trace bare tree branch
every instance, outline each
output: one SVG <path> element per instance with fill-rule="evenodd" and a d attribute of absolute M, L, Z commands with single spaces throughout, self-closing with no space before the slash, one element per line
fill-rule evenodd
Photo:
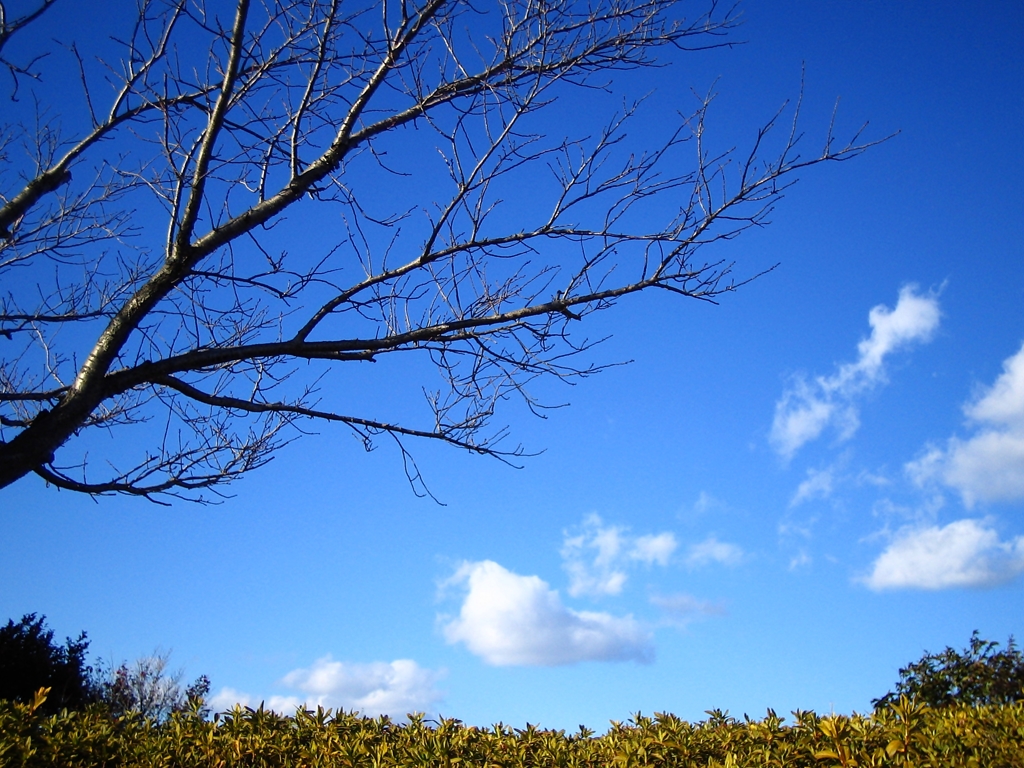
<path fill-rule="evenodd" d="M 540 414 L 546 406 L 529 391 L 537 377 L 571 382 L 603 368 L 585 358 L 596 342 L 579 336 L 589 316 L 630 295 L 655 289 L 710 303 L 763 273 L 733 275 L 733 263 L 703 258 L 703 249 L 763 224 L 789 184 L 807 167 L 856 157 L 874 141 L 838 141 L 830 124 L 821 151 L 803 157 L 799 99 L 756 128 L 748 152 L 716 151 L 705 134 L 712 96 L 699 100 L 691 116 L 668 122 L 660 145 L 639 147 L 628 131 L 649 105 L 629 101 L 602 122 L 583 115 L 569 124 L 548 118 L 574 89 L 601 103 L 619 71 L 660 65 L 658 52 L 726 46 L 736 13 L 711 1 L 691 19 L 680 0 L 506 0 L 476 6 L 452 0 L 338 2 L 334 0 L 233 0 L 143 0 L 133 24 L 102 44 L 33 42 L 39 72 L 24 81 L 31 94 L 0 128 L 0 466 L 0 488 L 31 474 L 75 492 L 209 500 L 224 484 L 261 466 L 312 422 L 344 424 L 369 451 L 385 436 L 395 440 L 412 487 L 429 495 L 405 441 L 436 441 L 510 462 L 525 454 L 495 417 L 509 397 Z M 422 419 L 390 418 L 387 399 L 377 398 L 368 413 L 351 413 L 329 377 L 358 363 L 422 399 Z M 136 436 L 104 460 L 91 459 L 89 435 L 99 429 Z M 55 0 L 45 0 L 27 15 L 8 23 L 0 5 L 0 45 L 28 28 Z M 436 379 L 395 380 L 391 360 L 433 371 Z M 83 95 L 79 111 L 58 97 L 70 84 Z M 47 54 L 66 63 L 49 72 Z"/>

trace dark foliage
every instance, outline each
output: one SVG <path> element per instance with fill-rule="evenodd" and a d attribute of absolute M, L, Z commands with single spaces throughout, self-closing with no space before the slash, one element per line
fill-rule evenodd
<path fill-rule="evenodd" d="M 0 631 L 0 699 L 31 702 L 38 688 L 51 688 L 42 710 L 47 713 L 55 713 L 63 709 L 81 709 L 95 698 L 91 667 L 86 664 L 85 657 L 89 642 L 84 631 L 75 641 L 68 637 L 64 645 L 54 644 L 53 631 L 45 626 L 45 617 L 27 613 L 17 624 L 11 619 Z"/>
<path fill-rule="evenodd" d="M 972 634 L 969 648 L 959 651 L 949 647 L 939 654 L 926 653 L 919 661 L 899 670 L 900 679 L 894 690 L 873 701 L 876 710 L 897 702 L 902 694 L 914 699 L 933 708 L 959 704 L 972 706 L 1007 704 L 1024 700 L 1024 656 L 1011 637 L 1004 650 L 998 650 L 999 643 L 981 639 L 976 629 Z"/>
<path fill-rule="evenodd" d="M 124 663 L 116 667 L 100 663 L 98 670 L 87 664 L 85 657 L 89 645 L 85 631 L 75 640 L 68 638 L 64 645 L 55 645 L 52 631 L 45 626 L 45 617 L 27 613 L 17 624 L 12 619 L 0 631 L 0 699 L 32 704 L 39 689 L 50 688 L 40 709 L 45 716 L 64 710 L 82 710 L 91 704 L 99 704 L 101 709 L 118 718 L 132 713 L 154 722 L 164 722 L 171 714 L 194 712 L 202 717 L 209 713 L 204 704 L 211 684 L 205 674 L 186 687 L 181 684 L 182 672 L 168 669 L 169 654 L 158 653 L 138 660 L 132 665 Z"/>

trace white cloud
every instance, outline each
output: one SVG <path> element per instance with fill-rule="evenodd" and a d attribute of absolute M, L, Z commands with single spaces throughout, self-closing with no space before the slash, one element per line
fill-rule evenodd
<path fill-rule="evenodd" d="M 982 391 L 973 403 L 964 408 L 969 418 L 978 422 L 987 423 L 1018 432 L 1024 432 L 1024 344 L 1021 349 L 1003 363 L 1003 371 L 991 388 Z"/>
<path fill-rule="evenodd" d="M 269 697 L 260 698 L 247 693 L 241 692 L 229 687 L 224 687 L 209 699 L 208 704 L 213 711 L 220 712 L 233 709 L 235 705 L 246 707 L 255 708 L 262 704 L 266 708 L 284 715 L 293 715 L 297 708 L 306 706 L 304 700 L 295 696 L 274 695 Z"/>
<path fill-rule="evenodd" d="M 920 457 L 904 465 L 907 473 L 919 486 L 937 480 L 959 491 L 967 507 L 971 508 L 978 501 L 1012 501 L 1024 499 L 1024 344 L 1021 349 L 1003 363 L 1003 371 L 991 387 L 980 391 L 978 395 L 963 407 L 969 421 L 975 428 L 975 434 L 968 439 L 950 438 L 944 448 L 929 445 Z"/>
<path fill-rule="evenodd" d="M 799 378 L 785 391 L 776 405 L 770 439 L 776 451 L 788 461 L 804 444 L 818 438 L 829 425 L 836 429 L 840 440 L 847 439 L 859 428 L 859 418 L 855 398 L 885 380 L 884 362 L 888 355 L 915 342 L 928 341 L 939 324 L 940 312 L 937 298 L 933 295 L 919 296 L 915 286 L 906 286 L 901 289 L 895 309 L 880 304 L 869 311 L 870 336 L 858 343 L 858 357 L 855 362 L 843 364 L 829 377 L 818 376 L 811 382 Z"/>
<path fill-rule="evenodd" d="M 885 356 L 899 348 L 915 341 L 927 341 L 938 326 L 941 317 L 936 296 L 918 296 L 915 286 L 906 286 L 901 289 L 896 307 L 891 311 L 883 305 L 877 305 L 869 311 L 869 323 L 872 328 L 871 336 L 858 344 L 859 360 L 847 370 L 847 365 L 840 370 L 844 377 L 851 379 L 862 374 L 870 380 L 876 379 L 881 376 Z"/>
<path fill-rule="evenodd" d="M 665 532 L 660 534 L 640 536 L 635 539 L 629 554 L 629 558 L 648 564 L 667 565 L 670 557 L 678 545 L 677 541 L 673 533 Z"/>
<path fill-rule="evenodd" d="M 550 666 L 571 664 L 583 661 L 650 661 L 654 657 L 651 634 L 631 616 L 617 617 L 606 613 L 575 611 L 564 606 L 557 592 L 537 576 L 521 576 L 492 561 L 482 561 L 463 564 L 445 584 L 464 588 L 466 592 L 458 617 L 442 620 L 442 632 L 449 643 L 464 643 L 470 651 L 491 665 Z"/>
<path fill-rule="evenodd" d="M 805 381 L 798 378 L 791 389 L 787 390 L 777 403 L 770 438 L 775 450 L 787 460 L 791 458 L 800 447 L 820 436 L 835 414 L 836 406 Z M 825 381 L 818 379 L 819 386 Z M 819 387 L 824 394 L 824 386 Z"/>
<path fill-rule="evenodd" d="M 875 562 L 871 573 L 862 581 L 873 590 L 909 588 L 934 590 L 961 587 L 989 587 L 1005 582 L 1024 571 L 1024 535 L 1007 542 L 1000 541 L 998 533 L 983 521 L 965 518 L 942 527 L 934 526 L 903 529 Z"/>
<path fill-rule="evenodd" d="M 834 471 L 832 467 L 821 470 L 808 469 L 806 479 L 800 483 L 790 503 L 791 508 L 807 501 L 818 498 L 823 499 L 827 498 L 832 494 L 834 482 Z"/>
<path fill-rule="evenodd" d="M 650 597 L 650 602 L 662 610 L 670 624 L 684 626 L 697 619 L 714 616 L 722 616 L 726 614 L 724 607 L 719 604 L 704 601 L 683 592 L 669 595 L 655 595 Z"/>
<path fill-rule="evenodd" d="M 917 486 L 922 487 L 941 476 L 945 459 L 945 451 L 930 444 L 918 458 L 908 462 L 904 466 L 904 470 L 907 475 Z"/>
<path fill-rule="evenodd" d="M 209 697 L 207 703 L 213 711 L 219 712 L 233 708 L 235 704 L 243 706 L 252 706 L 252 697 L 246 694 L 229 687 L 223 687 L 215 694 Z"/>
<path fill-rule="evenodd" d="M 969 508 L 977 501 L 1011 501 L 1024 499 L 1024 432 L 1018 434 L 994 430 L 987 430 L 964 442 L 954 439 L 950 441 L 943 477 L 945 483 L 959 490 Z"/>
<path fill-rule="evenodd" d="M 716 537 L 711 536 L 702 542 L 692 545 L 688 550 L 686 561 L 690 567 L 700 567 L 714 563 L 732 566 L 741 563 L 744 555 L 742 548 L 737 545 L 718 541 Z"/>
<path fill-rule="evenodd" d="M 290 715 L 299 706 L 310 708 L 318 706 L 356 711 L 373 716 L 383 714 L 400 717 L 413 712 L 432 712 L 443 697 L 435 686 L 444 676 L 444 672 L 422 668 L 413 660 L 401 659 L 390 662 L 352 663 L 337 661 L 328 655 L 319 659 L 310 667 L 293 670 L 284 676 L 280 682 L 285 687 L 299 691 L 302 695 L 275 695 L 263 700 L 267 708 Z M 257 703 L 254 696 L 225 687 L 210 700 L 211 707 L 216 710 L 228 709 L 237 703 L 247 707 Z"/>
<path fill-rule="evenodd" d="M 620 594 L 627 579 L 626 568 L 636 562 L 648 565 L 666 565 L 678 545 L 674 534 L 670 532 L 634 537 L 628 534 L 628 529 L 620 526 L 606 526 L 598 515 L 590 514 L 576 532 L 566 532 L 561 551 L 563 566 L 570 578 L 569 594 L 573 596 L 588 595 L 602 596 Z"/>

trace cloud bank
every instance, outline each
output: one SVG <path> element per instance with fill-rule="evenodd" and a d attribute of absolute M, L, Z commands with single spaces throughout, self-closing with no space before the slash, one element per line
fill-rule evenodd
<path fill-rule="evenodd" d="M 909 588 L 933 590 L 962 587 L 990 587 L 1005 583 L 1024 571 L 1024 535 L 1006 542 L 1000 541 L 998 533 L 981 520 L 963 519 L 944 526 L 921 527 L 902 531 L 875 562 L 871 573 L 864 581 L 871 589 L 878 590 Z"/>
<path fill-rule="evenodd" d="M 429 670 L 408 659 L 360 664 L 337 661 L 328 655 L 318 659 L 311 667 L 292 670 L 279 681 L 285 687 L 298 691 L 302 695 L 277 695 L 262 699 L 226 687 L 209 700 L 213 710 L 225 710 L 235 705 L 254 706 L 263 701 L 267 707 L 284 714 L 291 714 L 298 707 L 312 708 L 318 706 L 357 711 L 369 716 L 384 714 L 399 718 L 413 712 L 433 712 L 443 696 L 435 686 L 445 675 L 444 671 Z"/>
<path fill-rule="evenodd" d="M 1024 498 L 1024 344 L 1021 349 L 1003 363 L 1003 371 L 991 387 L 984 389 L 971 401 L 964 406 L 965 415 L 974 429 L 974 435 L 968 439 L 950 438 L 944 447 L 931 446 L 917 459 L 906 464 L 906 471 L 918 485 L 937 481 L 959 491 L 966 506 L 971 509 L 976 502 L 1018 501 Z"/>
<path fill-rule="evenodd" d="M 858 357 L 855 362 L 843 364 L 831 376 L 820 376 L 809 382 L 802 378 L 796 379 L 777 402 L 769 441 L 778 454 L 788 461 L 805 444 L 817 438 L 829 427 L 836 429 L 841 440 L 850 438 L 859 426 L 859 415 L 856 403 L 858 397 L 885 380 L 885 360 L 889 355 L 914 343 L 929 340 L 939 324 L 940 312 L 937 298 L 933 295 L 919 295 L 915 286 L 907 286 L 901 289 L 895 309 L 880 304 L 869 311 L 870 336 L 858 343 Z"/>
<path fill-rule="evenodd" d="M 600 596 L 620 594 L 628 577 L 626 571 L 632 564 L 665 565 L 679 545 L 673 533 L 665 532 L 654 535 L 631 536 L 625 527 L 605 525 L 598 515 L 590 514 L 576 532 L 566 533 L 561 551 L 563 566 L 570 578 L 569 594 L 575 597 L 583 595 Z"/>
<path fill-rule="evenodd" d="M 565 665 L 585 661 L 651 661 L 654 654 L 651 633 L 631 616 L 617 617 L 606 613 L 571 610 L 563 604 L 557 592 L 537 576 L 524 576 L 511 572 L 493 561 L 465 562 L 444 585 L 465 589 L 465 595 L 458 617 L 442 619 L 442 633 L 449 643 L 463 643 L 469 651 L 494 666 L 546 666 Z"/>

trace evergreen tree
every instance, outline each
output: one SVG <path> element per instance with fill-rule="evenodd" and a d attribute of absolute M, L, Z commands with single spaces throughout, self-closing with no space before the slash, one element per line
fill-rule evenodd
<path fill-rule="evenodd" d="M 0 700 L 31 701 L 37 690 L 44 687 L 51 689 L 42 708 L 49 714 L 65 709 L 80 709 L 95 698 L 91 667 L 86 664 L 85 655 L 88 645 L 86 633 L 82 632 L 77 639 L 67 638 L 63 645 L 54 644 L 53 631 L 46 627 L 45 617 L 27 613 L 17 624 L 11 619 L 0 631 Z"/>
<path fill-rule="evenodd" d="M 919 661 L 899 670 L 900 679 L 894 690 L 873 701 L 874 708 L 879 709 L 897 701 L 902 694 L 932 707 L 939 707 L 954 704 L 978 705 L 1011 703 L 1024 700 L 1024 656 L 1011 636 L 1004 650 L 998 650 L 999 643 L 981 639 L 976 629 L 972 634 L 969 648 L 959 651 L 949 647 L 939 654 L 926 653 Z"/>

